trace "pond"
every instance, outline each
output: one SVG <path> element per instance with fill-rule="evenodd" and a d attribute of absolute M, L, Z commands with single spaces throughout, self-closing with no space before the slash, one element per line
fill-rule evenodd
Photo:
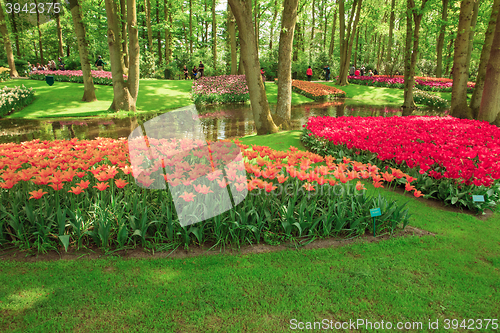
<path fill-rule="evenodd" d="M 88 118 L 37 120 L 27 119 L 0 119 L 0 143 L 29 141 L 34 139 L 53 140 L 77 138 L 90 140 L 99 137 L 119 138 L 126 137 L 139 125 L 162 114 L 163 113 L 149 113 L 127 118 Z M 198 129 L 211 141 L 245 136 L 255 132 L 253 118 L 249 104 L 233 104 L 231 105 L 214 105 L 197 107 L 197 111 L 201 124 Z M 382 106 L 346 105 L 344 100 L 329 102 L 319 102 L 297 105 L 292 108 L 292 129 L 301 129 L 309 117 L 316 116 L 394 116 L 401 115 L 400 107 L 394 106 Z M 418 115 L 446 115 L 447 111 L 428 109 L 421 108 L 413 114 Z M 276 106 L 271 106 L 273 113 Z"/>

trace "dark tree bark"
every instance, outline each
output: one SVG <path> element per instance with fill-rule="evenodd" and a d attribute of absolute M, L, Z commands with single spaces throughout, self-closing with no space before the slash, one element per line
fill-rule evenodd
<path fill-rule="evenodd" d="M 129 61 L 128 51 L 127 40 L 128 40 L 127 35 L 127 11 L 126 7 L 125 0 L 120 0 L 121 23 L 121 30 L 122 46 L 122 50 L 124 62 L 125 72 L 128 73 Z"/>
<path fill-rule="evenodd" d="M 215 72 L 217 69 L 217 30 L 216 9 L 216 0 L 212 0 L 212 44 L 213 62 L 213 66 Z"/>
<path fill-rule="evenodd" d="M 467 62 L 469 45 L 469 37 L 474 7 L 476 0 L 462 0 L 457 35 L 455 42 L 454 62 L 453 69 L 453 80 L 451 104 L 451 115 L 458 118 L 465 119 L 472 119 L 472 112 L 467 103 L 467 86 L 469 73 L 467 68 L 469 67 Z"/>
<path fill-rule="evenodd" d="M 388 42 L 387 53 L 386 62 L 388 63 L 392 61 L 392 54 L 393 38 L 393 34 L 395 19 L 395 10 L 394 12 L 395 6 L 395 0 L 391 0 L 391 11 L 389 25 L 389 38 Z"/>
<path fill-rule="evenodd" d="M 278 128 L 274 123 L 270 111 L 266 95 L 264 86 L 260 72 L 260 64 L 256 44 L 256 39 L 252 17 L 252 9 L 251 0 L 228 0 L 237 23 L 239 32 L 241 47 L 241 55 L 246 74 L 247 85 L 248 85 L 253 116 L 258 135 L 273 133 L 278 132 Z"/>
<path fill-rule="evenodd" d="M 353 43 L 356 32 L 361 10 L 362 0 L 354 0 L 351 10 L 349 21 L 346 32 L 345 19 L 345 11 L 344 4 L 345 0 L 340 0 L 339 6 L 340 28 L 340 67 L 338 81 L 338 85 L 344 86 L 348 84 L 348 75 Z"/>
<path fill-rule="evenodd" d="M 194 54 L 193 53 L 193 49 L 192 32 L 192 0 L 189 0 L 189 39 L 190 55 Z"/>
<path fill-rule="evenodd" d="M 58 41 L 58 52 L 60 57 L 63 57 L 64 55 L 63 44 L 62 29 L 60 19 L 60 13 L 55 13 L 56 22 Z M 58 2 L 60 1 L 55 1 Z"/>
<path fill-rule="evenodd" d="M 478 116 L 478 120 L 485 120 L 500 127 L 500 10 L 497 15 L 495 32 L 494 35 L 488 63 L 486 70 L 488 74 L 485 78 L 481 104 Z"/>
<path fill-rule="evenodd" d="M 42 35 L 40 27 L 40 19 L 38 10 L 36 10 L 37 23 L 37 27 L 39 38 L 39 46 L 41 63 L 44 64 L 45 64 L 45 62 L 43 54 Z M 38 4 L 37 0 L 34 0 L 36 7 L 37 8 L 38 8 Z"/>
<path fill-rule="evenodd" d="M 80 7 L 78 0 L 69 0 L 70 4 L 70 10 L 72 17 L 76 35 L 78 44 L 78 48 L 79 52 L 84 84 L 84 93 L 81 101 L 89 102 L 96 101 L 97 99 L 95 94 L 95 90 L 91 73 L 91 68 L 89 59 L 88 54 L 88 44 L 86 40 L 86 36 L 85 27 L 83 24 L 82 15 Z"/>
<path fill-rule="evenodd" d="M 236 27 L 235 29 L 236 22 L 233 15 L 229 4 L 227 5 L 228 21 L 228 32 L 230 41 L 231 57 L 231 75 L 236 75 L 238 72 L 237 56 L 236 35 Z"/>
<path fill-rule="evenodd" d="M 413 99 L 413 91 L 415 70 L 419 48 L 419 33 L 421 22 L 426 4 L 428 0 L 422 0 L 421 6 L 418 11 L 413 0 L 408 0 L 407 5 L 408 5 L 407 14 L 407 29 L 410 30 L 410 34 L 407 34 L 405 53 L 404 94 L 405 97 L 403 107 L 403 116 L 410 115 L 415 107 Z M 412 20 L 414 23 L 414 29 L 412 26 Z M 413 46 L 412 43 L 412 38 L 413 40 Z"/>
<path fill-rule="evenodd" d="M 273 46 L 274 28 L 276 23 L 278 12 L 278 2 L 279 1 L 275 0 L 274 5 L 274 9 L 273 16 L 270 27 L 270 34 L 269 49 L 272 50 Z"/>
<path fill-rule="evenodd" d="M 292 51 L 294 32 L 297 16 L 298 0 L 284 0 L 282 18 L 282 23 L 280 31 L 278 70 L 278 89 L 276 111 L 276 124 L 281 125 L 282 129 L 288 130 L 291 126 L 291 113 L 292 91 L 291 65 L 292 57 Z"/>
<path fill-rule="evenodd" d="M 329 55 L 330 59 L 333 55 L 335 42 L 336 20 L 337 22 L 337 9 L 335 6 L 334 14 L 334 18 L 332 26 L 332 32 L 330 44 L 329 51 Z"/>
<path fill-rule="evenodd" d="M 10 75 L 12 77 L 17 77 L 19 76 L 15 66 L 13 52 L 9 36 L 9 32 L 7 27 L 5 18 L 4 13 L 3 5 L 4 4 L 0 3 L 0 33 L 2 34 L 3 38 L 3 42 L 5 50 L 7 57 L 8 65 L 9 63 Z"/>
<path fill-rule="evenodd" d="M 444 44 L 445 34 L 447 22 L 448 10 L 448 0 L 442 0 L 442 5 L 441 26 L 440 31 L 437 42 L 436 52 L 437 56 L 436 75 L 438 78 L 442 77 L 442 59 Z"/>
<path fill-rule="evenodd" d="M 15 13 L 13 9 L 11 12 L 11 20 L 12 24 L 11 24 L 15 42 L 16 47 L 16 51 L 17 57 L 21 57 L 20 47 L 19 36 L 17 28 L 16 18 L 15 17 Z"/>
<path fill-rule="evenodd" d="M 477 119 L 482 98 L 485 78 L 487 73 L 486 68 L 488 64 L 497 20 L 497 16 L 500 11 L 500 0 L 495 0 L 492 9 L 489 22 L 488 27 L 485 33 L 485 38 L 481 54 L 480 59 L 479 67 L 474 89 L 471 100 L 470 105 L 472 112 L 473 118 Z"/>

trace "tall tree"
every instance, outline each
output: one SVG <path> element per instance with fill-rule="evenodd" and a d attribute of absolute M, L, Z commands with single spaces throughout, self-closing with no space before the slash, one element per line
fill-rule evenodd
<path fill-rule="evenodd" d="M 278 89 L 276 111 L 276 124 L 282 126 L 282 129 L 290 129 L 291 125 L 291 113 L 292 91 L 291 66 L 292 58 L 292 51 L 294 32 L 297 16 L 298 0 L 284 0 L 279 43 L 278 74 Z"/>
<path fill-rule="evenodd" d="M 167 22 L 167 16 L 168 18 L 168 22 L 167 24 L 166 22 L 165 33 L 165 60 L 167 64 L 170 63 L 171 51 L 171 35 L 170 30 L 172 26 L 172 19 L 170 7 L 170 1 L 168 7 L 167 5 L 167 1 L 169 0 L 164 0 L 164 11 L 165 21 Z"/>
<path fill-rule="evenodd" d="M 386 62 L 389 63 L 392 61 L 392 53 L 393 39 L 393 35 L 395 19 L 395 0 L 391 0 L 391 9 L 389 25 L 389 36 L 387 52 Z"/>
<path fill-rule="evenodd" d="M 3 42 L 10 70 L 10 76 L 13 77 L 17 77 L 19 76 L 15 66 L 13 52 L 9 36 L 9 32 L 7 27 L 5 18 L 4 13 L 3 5 L 0 1 L 0 33 L 2 34 L 3 38 Z"/>
<path fill-rule="evenodd" d="M 486 71 L 488 74 L 485 79 L 480 109 L 478 119 L 487 121 L 500 127 L 500 10 L 497 15 L 495 32 L 494 35 L 488 63 Z"/>
<path fill-rule="evenodd" d="M 228 0 L 237 23 L 239 33 L 241 48 L 241 55 L 246 75 L 246 79 L 249 91 L 251 106 L 256 129 L 258 135 L 273 133 L 277 132 L 278 128 L 273 121 L 271 115 L 265 90 L 260 72 L 260 64 L 258 56 L 256 39 L 254 27 L 252 20 L 252 7 L 251 0 Z"/>
<path fill-rule="evenodd" d="M 15 16 L 15 12 L 13 9 L 10 14 L 11 14 L 11 24 L 12 30 L 14 37 L 15 44 L 16 48 L 16 53 L 17 57 L 21 57 L 20 44 L 19 37 L 16 20 Z"/>
<path fill-rule="evenodd" d="M 41 32 L 40 25 L 40 18 L 38 10 L 36 10 L 37 23 L 37 27 L 39 39 L 39 46 L 41 63 L 44 64 L 45 64 L 45 62 L 43 54 L 42 34 Z M 34 0 L 36 8 L 38 8 L 38 4 L 37 0 Z"/>
<path fill-rule="evenodd" d="M 440 30 L 438 37 L 436 49 L 436 62 L 437 60 L 436 69 L 436 77 L 442 77 L 442 59 L 444 44 L 445 34 L 447 22 L 448 10 L 448 0 L 442 0 L 442 11 L 440 25 L 441 25 Z"/>
<path fill-rule="evenodd" d="M 463 0 L 461 4 L 457 36 L 455 40 L 454 63 L 452 72 L 453 78 L 451 105 L 451 115 L 458 118 L 465 119 L 472 119 L 472 112 L 467 103 L 467 85 L 469 77 L 469 66 L 467 62 L 469 45 L 469 36 L 474 7 L 477 0 Z"/>
<path fill-rule="evenodd" d="M 161 37 L 161 33 L 159 27 L 160 22 L 160 18 L 159 11 L 160 13 L 159 6 L 159 0 L 156 0 L 156 25 L 158 30 L 157 33 L 157 45 L 158 49 L 159 63 L 161 67 L 162 61 L 162 52 Z"/>
<path fill-rule="evenodd" d="M 354 0 L 352 6 L 349 21 L 346 28 L 345 19 L 345 0 L 340 0 L 339 5 L 340 31 L 340 65 L 338 81 L 338 85 L 344 86 L 348 84 L 348 79 L 347 79 L 352 51 L 352 47 L 357 29 L 357 25 L 359 21 L 362 2 L 362 0 Z"/>
<path fill-rule="evenodd" d="M 62 34 L 62 30 L 60 18 L 60 12 L 56 13 L 55 14 L 57 31 L 58 43 L 58 49 L 59 57 L 63 57 L 64 56 L 63 43 L 62 38 L 63 40 Z M 58 1 L 55 2 L 58 3 Z"/>
<path fill-rule="evenodd" d="M 145 0 L 145 4 L 146 8 L 145 12 L 146 16 L 147 35 L 148 37 L 148 50 L 149 52 L 153 53 L 152 27 L 151 22 L 151 5 L 150 0 Z"/>
<path fill-rule="evenodd" d="M 276 23 L 278 12 L 278 0 L 276 0 L 274 1 L 273 12 L 273 16 L 270 27 L 270 28 L 269 49 L 272 50 L 273 46 L 274 28 Z"/>
<path fill-rule="evenodd" d="M 86 36 L 85 27 L 82 21 L 82 15 L 80 6 L 77 0 L 70 0 L 70 10 L 72 17 L 76 35 L 77 39 L 83 78 L 84 88 L 84 92 L 83 96 L 82 101 L 90 102 L 98 100 L 97 99 L 95 94 L 95 90 L 91 74 L 91 70 L 90 63 L 88 55 L 88 44 L 86 40 Z"/>
<path fill-rule="evenodd" d="M 336 24 L 337 18 L 337 9 L 335 6 L 334 13 L 334 17 L 332 27 L 331 39 L 329 49 L 329 56 L 331 59 L 334 51 L 335 39 Z"/>
<path fill-rule="evenodd" d="M 212 0 L 212 44 L 213 62 L 213 66 L 215 72 L 217 69 L 217 30 L 216 9 L 216 0 Z"/>
<path fill-rule="evenodd" d="M 192 0 L 189 0 L 189 45 L 190 55 L 194 54 L 193 53 L 193 40 L 192 35 L 193 37 L 192 30 Z"/>
<path fill-rule="evenodd" d="M 236 34 L 236 22 L 232 13 L 229 3 L 227 4 L 228 28 L 228 32 L 230 41 L 231 65 L 231 75 L 235 75 L 238 73 L 237 66 L 237 57 Z"/>
<path fill-rule="evenodd" d="M 422 17 L 423 17 L 426 4 L 428 0 L 422 0 L 421 7 L 417 9 L 414 0 L 407 0 L 407 30 L 405 52 L 405 62 L 404 85 L 404 91 L 403 116 L 406 116 L 411 114 L 414 108 L 413 91 L 415 70 L 419 48 L 419 35 Z"/>
<path fill-rule="evenodd" d="M 485 37 L 480 59 L 479 67 L 474 89 L 470 103 L 473 118 L 476 119 L 478 116 L 480 106 L 483 93 L 484 83 L 487 73 L 486 68 L 488 64 L 497 20 L 497 16 L 500 11 L 500 0 L 495 0 L 491 10 L 490 18 L 489 22 L 488 27 L 485 33 Z"/>
<path fill-rule="evenodd" d="M 129 43 L 129 75 L 126 83 L 123 77 L 124 71 L 123 58 L 121 52 L 120 29 L 118 23 L 119 19 L 117 13 L 116 2 L 113 0 L 105 0 L 106 11 L 108 28 L 107 33 L 107 40 L 109 48 L 114 97 L 110 109 L 118 111 L 118 110 L 135 111 L 139 85 L 139 49 L 138 32 L 136 8 L 136 0 L 127 0 L 127 16 Z"/>
<path fill-rule="evenodd" d="M 121 26 L 122 49 L 125 71 L 126 75 L 128 73 L 129 61 L 128 51 L 127 40 L 127 12 L 126 7 L 125 0 L 120 0 Z"/>

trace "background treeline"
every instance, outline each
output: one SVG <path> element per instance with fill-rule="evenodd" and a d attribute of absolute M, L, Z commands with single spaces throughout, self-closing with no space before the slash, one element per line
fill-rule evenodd
<path fill-rule="evenodd" d="M 170 78 L 177 78 L 182 75 L 181 69 L 184 64 L 191 68 L 203 61 L 207 75 L 244 73 L 240 62 L 238 28 L 225 0 L 137 0 L 137 17 L 139 28 L 140 62 L 140 77 L 164 78 L 166 68 Z M 367 70 L 376 68 L 382 74 L 403 73 L 406 26 L 407 0 L 364 0 L 361 5 L 361 13 L 355 34 L 352 39 L 351 63 L 357 67 L 365 66 Z M 8 28 L 16 65 L 20 75 L 24 74 L 27 62 L 42 63 L 62 57 L 68 70 L 81 68 L 76 36 L 69 6 L 63 3 L 60 15 L 38 16 L 22 12 L 8 13 L 5 4 L 10 1 L 4 1 L 5 18 Z M 329 64 L 335 77 L 339 71 L 340 26 L 339 0 L 300 0 L 294 39 L 292 71 L 295 78 L 304 78 L 307 67 L 312 66 L 315 80 L 323 78 L 323 66 Z M 430 0 L 425 7 L 425 14 L 420 26 L 420 41 L 415 75 L 450 77 L 453 64 L 453 55 L 458 26 L 461 2 L 456 0 Z M 268 79 L 277 77 L 279 32 L 282 12 L 282 0 L 253 0 L 252 6 L 255 33 L 257 37 L 259 57 Z M 91 62 L 99 55 L 109 61 L 109 49 L 107 43 L 107 24 L 104 0 L 85 0 L 79 2 L 82 11 Z M 471 39 L 470 80 L 475 80 L 486 30 L 489 22 L 493 0 L 481 0 L 476 3 L 478 9 L 472 17 L 474 34 Z M 344 4 L 347 25 L 355 0 L 347 0 Z M 0 48 L 0 65 L 8 67 L 4 44 Z M 231 67 L 231 52 L 236 53 L 237 66 Z M 231 46 L 229 34 L 234 34 L 236 45 Z M 118 8 L 124 1 L 116 0 Z"/>

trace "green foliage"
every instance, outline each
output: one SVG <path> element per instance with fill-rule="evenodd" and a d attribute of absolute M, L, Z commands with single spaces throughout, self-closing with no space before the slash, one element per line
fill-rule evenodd
<path fill-rule="evenodd" d="M 425 92 L 416 88 L 414 88 L 413 93 L 413 98 L 416 104 L 423 104 L 436 108 L 444 109 L 449 107 L 449 105 L 448 101 L 444 99 L 439 96 Z"/>
<path fill-rule="evenodd" d="M 140 78 L 154 78 L 156 74 L 156 64 L 154 54 L 148 51 L 144 51 L 146 52 L 141 52 L 140 57 Z"/>
<path fill-rule="evenodd" d="M 35 91 L 31 88 L 26 88 L 23 84 L 21 87 L 17 87 L 11 88 L 6 87 L 0 90 L 0 117 L 2 117 L 19 110 L 32 103 L 35 97 Z"/>

